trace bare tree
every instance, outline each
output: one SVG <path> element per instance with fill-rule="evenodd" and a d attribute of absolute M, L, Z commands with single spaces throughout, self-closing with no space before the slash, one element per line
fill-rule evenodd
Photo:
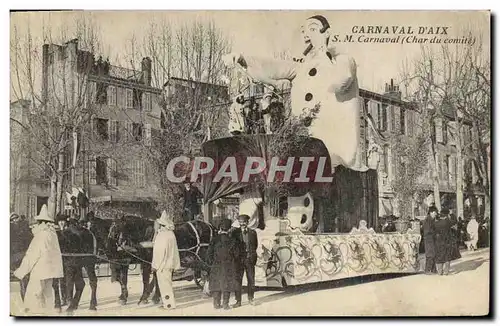
<path fill-rule="evenodd" d="M 76 164 L 76 156 L 83 129 L 96 109 L 87 78 L 93 68 L 92 63 L 78 48 L 84 48 L 94 52 L 100 48 L 99 32 L 92 20 L 83 16 L 70 26 L 63 26 L 55 33 L 48 28 L 43 28 L 43 38 L 35 37 L 28 25 L 25 33 L 19 32 L 18 26 L 14 25 L 10 43 L 11 59 L 11 100 L 29 100 L 30 110 L 23 121 L 11 117 L 11 123 L 20 126 L 23 131 L 22 143 L 32 166 L 38 175 L 47 177 L 50 183 L 50 193 L 48 203 L 49 213 L 53 216 L 62 209 L 63 191 L 68 185 Z"/>
<path fill-rule="evenodd" d="M 413 63 L 413 67 L 406 66 L 403 76 L 411 99 L 418 102 L 428 114 L 431 133 L 433 141 L 429 143 L 430 155 L 434 172 L 433 180 L 436 205 L 440 205 L 438 164 L 437 159 L 437 146 L 434 124 L 444 124 L 447 120 L 452 120 L 449 130 L 456 144 L 457 161 L 456 171 L 457 215 L 463 216 L 464 171 L 468 171 L 466 175 L 467 188 L 471 189 L 470 178 L 470 169 L 465 167 L 472 165 L 481 177 L 478 183 L 485 195 L 485 212 L 489 216 L 490 190 L 490 179 L 487 168 L 487 157 L 484 141 L 489 135 L 491 115 L 490 114 L 491 100 L 489 52 L 483 48 L 481 36 L 477 37 L 470 30 L 467 35 L 476 40 L 474 45 L 442 45 L 436 50 L 429 47 L 422 47 L 420 57 Z M 464 129 L 467 124 L 471 124 L 473 130 L 472 137 L 464 137 Z M 472 161 L 466 158 L 473 156 Z"/>
<path fill-rule="evenodd" d="M 223 136 L 227 127 L 229 99 L 227 95 L 227 88 L 223 83 L 226 70 L 221 58 L 231 50 L 231 43 L 228 38 L 213 22 L 194 21 L 178 27 L 165 20 L 151 21 L 144 39 L 131 38 L 128 43 L 126 61 L 131 63 L 140 62 L 140 57 L 150 57 L 152 62 L 151 86 L 163 89 L 163 96 L 158 100 L 161 107 L 162 130 L 153 134 L 152 142 L 156 145 L 144 148 L 144 153 L 149 159 L 151 171 L 155 176 L 161 199 L 158 208 L 168 210 L 176 217 L 181 215 L 179 199 L 181 188 L 167 180 L 165 171 L 168 163 L 174 158 L 183 155 L 194 157 L 204 141 Z"/>

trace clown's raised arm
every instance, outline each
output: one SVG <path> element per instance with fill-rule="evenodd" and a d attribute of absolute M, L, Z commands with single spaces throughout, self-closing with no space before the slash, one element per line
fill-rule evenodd
<path fill-rule="evenodd" d="M 281 60 L 263 57 L 246 55 L 242 53 L 231 53 L 226 55 L 224 59 L 225 63 L 230 66 L 237 63 L 246 70 L 247 73 L 251 76 L 254 81 L 274 86 L 276 87 L 278 82 L 282 80 L 287 80 L 291 81 L 296 77 L 297 62 L 288 60 Z"/>

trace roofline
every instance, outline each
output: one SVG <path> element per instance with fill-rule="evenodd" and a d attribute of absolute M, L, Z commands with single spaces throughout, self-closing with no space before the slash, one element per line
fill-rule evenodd
<path fill-rule="evenodd" d="M 215 84 L 201 81 L 197 81 L 183 78 L 177 77 L 169 77 L 169 80 L 176 80 L 180 81 L 191 82 L 201 84 L 209 85 L 214 87 L 227 88 L 229 87 L 225 85 L 223 85 Z"/>

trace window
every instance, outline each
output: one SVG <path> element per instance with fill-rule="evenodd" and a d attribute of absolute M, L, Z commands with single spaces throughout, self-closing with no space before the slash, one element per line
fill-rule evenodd
<path fill-rule="evenodd" d="M 406 135 L 406 125 L 405 116 L 406 118 L 405 110 L 401 108 L 400 111 L 400 134 L 404 135 L 405 133 Z"/>
<path fill-rule="evenodd" d="M 125 90 L 126 94 L 126 107 L 129 108 L 133 108 L 134 102 L 134 93 L 132 89 L 127 89 Z"/>
<path fill-rule="evenodd" d="M 377 103 L 378 119 L 378 129 L 381 131 L 386 131 L 387 129 L 387 112 L 388 106 L 386 105 L 382 105 L 381 103 Z"/>
<path fill-rule="evenodd" d="M 54 53 L 52 52 L 53 53 L 49 53 L 48 58 L 48 63 L 49 65 L 54 63 Z"/>
<path fill-rule="evenodd" d="M 107 140 L 109 139 L 108 128 L 108 121 L 107 119 L 103 119 L 97 118 L 94 120 L 95 122 L 96 133 L 101 140 Z"/>
<path fill-rule="evenodd" d="M 144 161 L 140 160 L 134 162 L 133 167 L 133 178 L 135 186 L 140 187 L 144 187 L 146 182 L 145 181 L 145 165 Z"/>
<path fill-rule="evenodd" d="M 117 104 L 117 90 L 115 86 L 108 86 L 107 93 L 108 91 L 107 97 L 108 101 L 108 105 L 116 106 Z"/>
<path fill-rule="evenodd" d="M 132 123 L 132 134 L 133 140 L 138 141 L 142 141 L 143 137 L 143 128 L 142 124 L 138 123 Z"/>
<path fill-rule="evenodd" d="M 106 184 L 108 183 L 107 174 L 107 160 L 106 158 L 98 157 L 96 160 L 95 170 L 96 172 L 96 184 Z"/>
<path fill-rule="evenodd" d="M 133 90 L 133 108 L 140 110 L 144 109 L 144 107 L 142 104 L 142 91 L 137 90 Z"/>
<path fill-rule="evenodd" d="M 107 163 L 106 169 L 107 169 L 108 184 L 112 186 L 117 186 L 117 175 L 116 160 L 112 159 L 113 158 L 108 158 L 106 163 Z"/>
<path fill-rule="evenodd" d="M 106 85 L 102 83 L 99 83 L 98 82 L 96 92 L 97 90 L 96 97 L 96 103 L 99 104 L 107 104 L 107 85 Z"/>

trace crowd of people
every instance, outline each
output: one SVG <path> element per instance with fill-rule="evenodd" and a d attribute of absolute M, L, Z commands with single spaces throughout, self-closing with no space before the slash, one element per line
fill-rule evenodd
<path fill-rule="evenodd" d="M 479 232 L 480 227 L 474 215 L 471 216 L 466 226 L 467 240 L 464 240 L 461 231 L 461 222 L 451 213 L 449 209 L 444 208 L 439 212 L 435 206 L 431 206 L 428 211 L 428 214 L 422 224 L 422 228 L 423 242 L 425 250 L 425 274 L 450 275 L 450 262 L 461 258 L 460 248 L 463 243 L 469 251 L 474 251 L 478 249 Z"/>

